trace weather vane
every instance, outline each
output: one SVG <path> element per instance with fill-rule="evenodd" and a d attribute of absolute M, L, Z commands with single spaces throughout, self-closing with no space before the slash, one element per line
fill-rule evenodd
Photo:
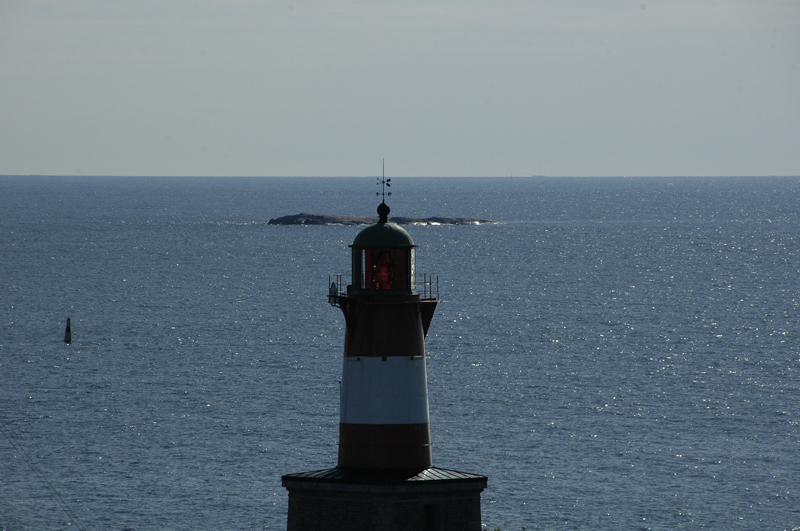
<path fill-rule="evenodd" d="M 386 188 L 391 186 L 391 179 L 385 179 L 385 159 L 383 162 L 383 169 L 382 178 L 377 178 L 377 185 L 382 185 L 382 192 L 376 192 L 376 196 L 382 196 L 382 201 L 385 202 L 385 196 L 392 196 L 391 192 L 386 192 Z"/>

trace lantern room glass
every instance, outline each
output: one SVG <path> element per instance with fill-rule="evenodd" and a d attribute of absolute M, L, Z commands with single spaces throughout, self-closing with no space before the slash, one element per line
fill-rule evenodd
<path fill-rule="evenodd" d="M 407 268 L 409 249 L 365 249 L 363 256 L 363 288 L 369 290 L 408 290 L 408 283 Z"/>

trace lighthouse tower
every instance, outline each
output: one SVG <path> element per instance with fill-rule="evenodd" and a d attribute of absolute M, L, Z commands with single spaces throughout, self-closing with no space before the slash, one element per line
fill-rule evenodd
<path fill-rule="evenodd" d="M 382 202 L 378 208 L 379 222 L 358 234 L 352 245 L 352 282 L 344 293 L 335 292 L 328 301 L 340 307 L 344 314 L 346 325 L 340 411 L 339 467 L 345 469 L 372 470 L 424 470 L 432 465 L 424 339 L 437 303 L 431 283 L 424 283 L 421 295 L 417 290 L 415 267 L 415 245 L 409 233 L 398 225 L 388 222 L 389 207 Z"/>
<path fill-rule="evenodd" d="M 432 467 L 431 437 L 426 373 L 425 338 L 438 301 L 438 285 L 426 276 L 418 280 L 415 267 L 416 245 L 408 231 L 388 220 L 390 209 L 383 201 L 377 209 L 379 221 L 359 232 L 351 246 L 352 258 L 351 283 L 344 288 L 340 275 L 329 286 L 328 301 L 342 310 L 345 320 L 344 356 L 341 386 L 338 466 L 331 469 L 285 475 L 281 481 L 289 492 L 287 531 L 326 530 L 372 531 L 377 530 L 480 531 L 480 493 L 488 484 L 485 476 Z"/>

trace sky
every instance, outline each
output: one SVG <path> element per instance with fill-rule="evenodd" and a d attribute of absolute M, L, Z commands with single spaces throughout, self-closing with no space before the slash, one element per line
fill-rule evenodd
<path fill-rule="evenodd" d="M 380 176 L 382 160 L 386 160 L 386 176 L 657 176 L 800 175 L 800 0 L 560 0 L 437 1 L 335 0 L 0 0 L 0 175 L 305 176 Z"/>

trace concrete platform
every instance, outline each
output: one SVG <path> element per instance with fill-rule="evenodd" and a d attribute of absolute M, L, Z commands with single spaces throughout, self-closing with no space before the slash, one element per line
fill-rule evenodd
<path fill-rule="evenodd" d="M 288 531 L 481 531 L 480 494 L 487 486 L 487 477 L 432 467 L 419 472 L 390 471 L 386 472 L 352 471 L 337 468 L 286 475 L 282 477 L 282 484 L 289 492 Z"/>

